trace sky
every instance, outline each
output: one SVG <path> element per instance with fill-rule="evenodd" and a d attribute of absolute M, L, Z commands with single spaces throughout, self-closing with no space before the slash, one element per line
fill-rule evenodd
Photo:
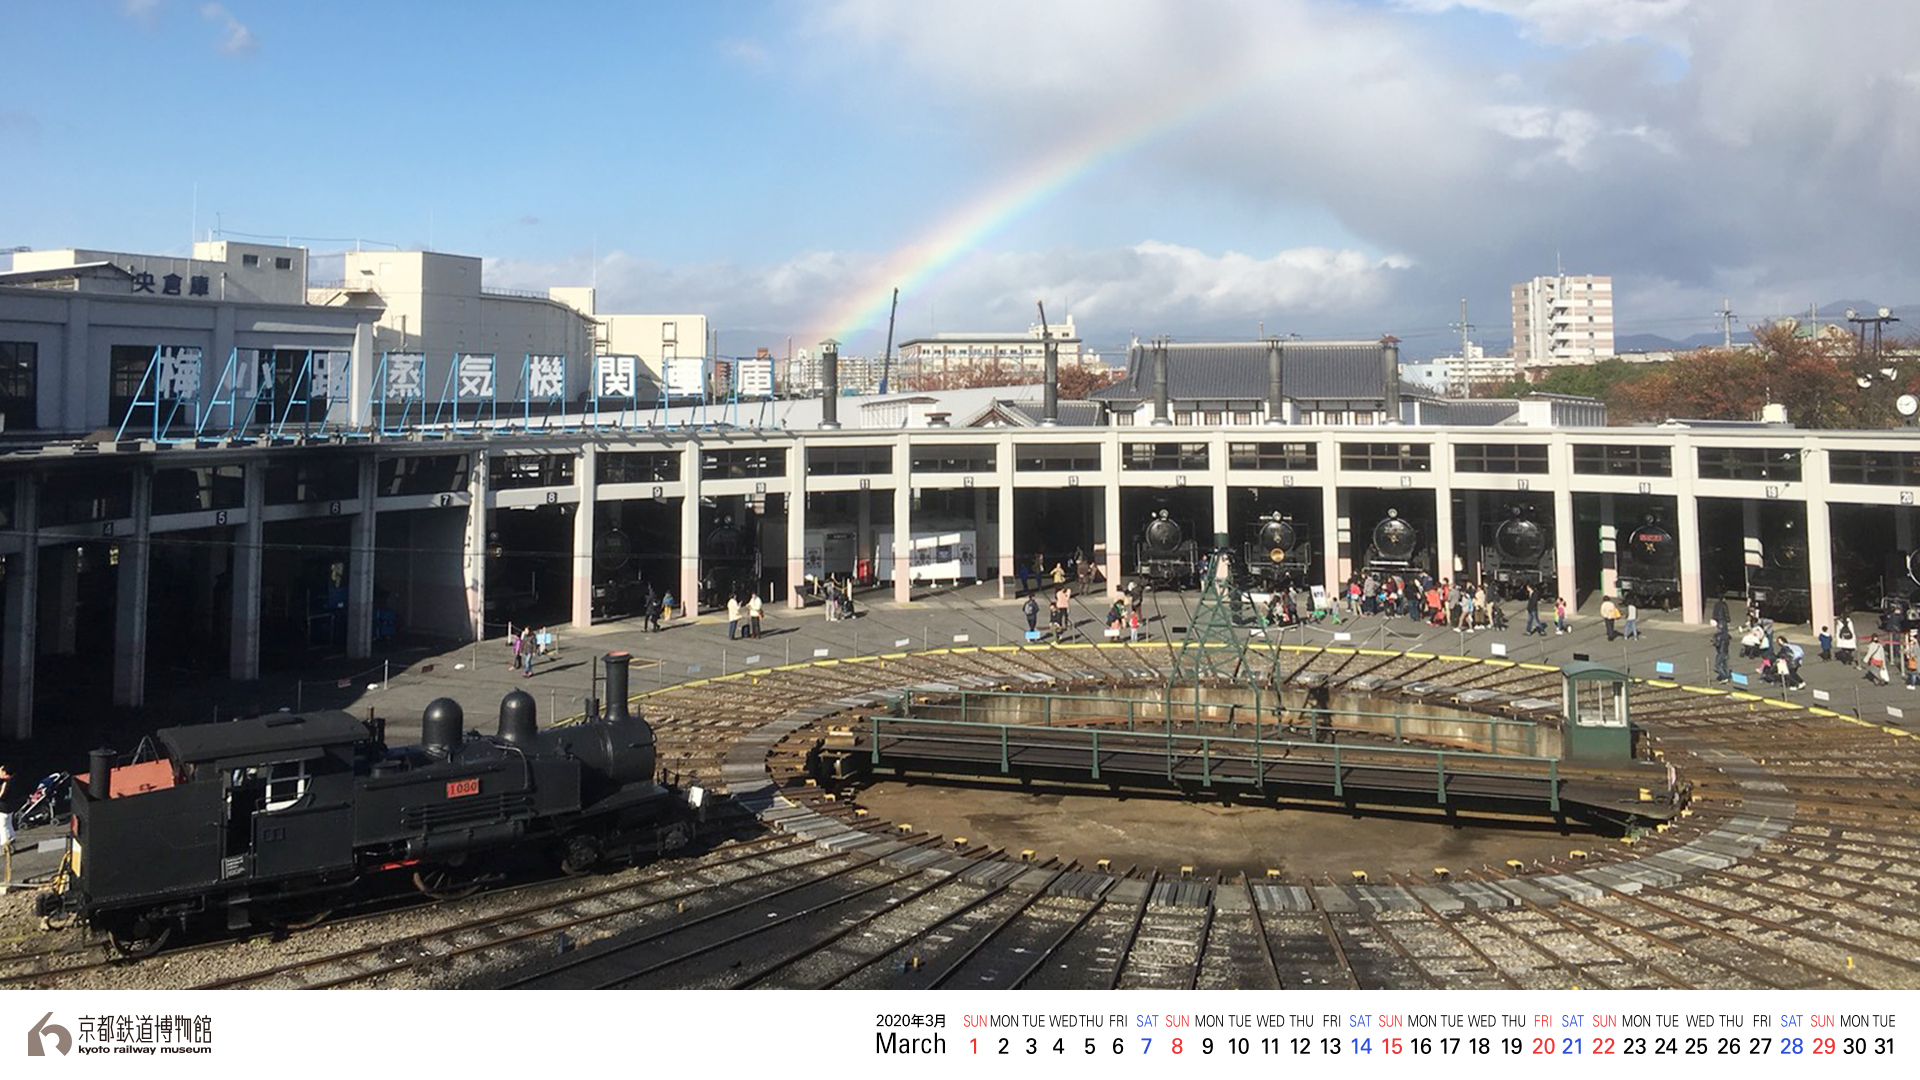
<path fill-rule="evenodd" d="M 1556 271 L 1613 275 L 1619 331 L 1679 337 L 1717 329 L 1723 298 L 1743 324 L 1839 299 L 1898 306 L 1920 298 L 1920 5 L 1863 0 L 796 0 L 627 3 L 387 0 L 8 0 L 0 9 L 11 91 L 0 104 L 0 251 L 19 246 L 184 254 L 192 238 L 290 239 L 320 253 L 384 246 L 482 256 L 490 286 L 596 285 L 601 312 L 702 312 L 719 332 L 722 354 L 807 347 L 831 336 L 853 354 L 880 350 L 898 287 L 897 341 L 950 331 L 1024 331 L 1040 303 L 1114 361 L 1131 338 L 1400 337 L 1413 357 L 1457 344 L 1462 300 L 1476 341 L 1510 337 L 1511 284 Z"/>

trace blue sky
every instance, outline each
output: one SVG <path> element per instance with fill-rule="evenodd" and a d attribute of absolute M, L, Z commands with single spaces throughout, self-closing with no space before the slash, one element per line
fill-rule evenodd
<path fill-rule="evenodd" d="M 1622 328 L 1677 336 L 1709 329 L 1723 295 L 1749 320 L 1839 298 L 1900 304 L 1920 297 L 1908 252 L 1920 230 L 1920 11 L 1863 0 L 1811 4 L 1769 0 L 1218 0 L 1208 3 L 835 0 L 812 3 L 289 3 L 265 0 L 23 0 L 0 6 L 13 92 L 0 108 L 0 245 L 181 252 L 192 234 L 294 236 L 322 253 L 363 241 L 484 256 L 494 285 L 599 284 L 602 310 L 707 312 L 730 352 L 842 334 L 856 350 L 878 347 L 889 279 L 902 286 L 900 333 L 1025 327 L 1039 298 L 1097 347 L 1117 351 L 1132 333 L 1198 339 L 1269 333 L 1403 337 L 1416 355 L 1445 347 L 1462 297 L 1487 338 L 1506 336 L 1509 285 L 1555 268 L 1615 275 Z"/>

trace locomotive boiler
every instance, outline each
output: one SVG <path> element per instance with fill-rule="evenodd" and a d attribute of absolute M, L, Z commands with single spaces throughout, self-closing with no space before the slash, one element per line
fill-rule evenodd
<path fill-rule="evenodd" d="M 1413 524 L 1400 516 L 1397 510 L 1389 509 L 1386 517 L 1375 524 L 1370 534 L 1370 540 L 1361 569 L 1368 573 L 1409 575 L 1426 569 L 1426 555 L 1421 531 Z"/>
<path fill-rule="evenodd" d="M 1641 524 L 1620 529 L 1617 534 L 1616 554 L 1617 588 L 1622 600 L 1630 600 L 1639 606 L 1669 608 L 1678 603 L 1680 592 L 1678 572 L 1678 538 L 1653 515 L 1648 515 Z"/>
<path fill-rule="evenodd" d="M 1192 585 L 1197 578 L 1199 554 L 1196 543 L 1165 509 L 1160 509 L 1148 518 L 1141 530 L 1136 547 L 1136 574 L 1154 588 L 1182 588 Z"/>
<path fill-rule="evenodd" d="M 1532 506 L 1519 506 L 1512 509 L 1506 518 L 1492 525 L 1481 548 L 1481 565 L 1484 579 L 1493 585 L 1503 597 L 1521 596 L 1530 585 L 1551 597 L 1557 572 L 1551 528 L 1539 520 Z"/>
<path fill-rule="evenodd" d="M 1798 522 L 1790 518 L 1780 521 L 1763 530 L 1759 565 L 1746 567 L 1748 599 L 1769 617 L 1789 621 L 1803 621 L 1811 614 L 1811 594 L 1808 572 L 1808 548 L 1803 531 Z"/>
<path fill-rule="evenodd" d="M 578 724 L 539 729 L 533 697 L 518 689 L 504 696 L 494 736 L 467 731 L 460 705 L 442 697 L 423 712 L 421 745 L 394 747 L 384 741 L 384 723 L 326 710 L 157 731 L 158 758 L 121 763 L 110 751 L 95 751 L 73 787 L 73 825 L 60 886 L 39 895 L 40 913 L 51 920 L 74 916 L 107 933 L 126 956 L 149 955 L 180 930 L 291 923 L 323 914 L 358 884 L 398 878 L 430 897 L 448 898 L 471 890 L 512 855 L 542 854 L 565 873 L 585 872 L 602 862 L 669 850 L 688 842 L 702 796 L 696 788 L 685 794 L 657 782 L 653 729 L 627 708 L 628 655 L 606 656 L 607 710 Z"/>
<path fill-rule="evenodd" d="M 1244 546 L 1243 559 L 1255 588 L 1268 590 L 1300 585 L 1306 581 L 1312 557 L 1312 544 L 1301 540 L 1299 531 L 1290 519 L 1277 511 L 1255 519 L 1252 537 Z"/>

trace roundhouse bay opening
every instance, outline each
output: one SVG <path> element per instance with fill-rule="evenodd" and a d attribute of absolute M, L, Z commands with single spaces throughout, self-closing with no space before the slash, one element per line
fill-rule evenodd
<path fill-rule="evenodd" d="M 1663 763 L 1636 760 L 1630 728 L 1603 734 L 1612 742 L 1596 751 L 1595 732 L 1565 722 L 1563 703 L 1526 698 L 1499 712 L 1481 712 L 1432 685 L 1415 684 L 1390 692 L 1289 684 L 1279 693 L 1246 685 L 1176 686 L 1170 694 L 1158 683 L 1085 692 L 922 691 L 866 713 L 844 714 L 794 737 L 816 749 L 808 761 L 815 780 L 879 818 L 1016 856 L 1028 852 L 1083 864 L 1268 875 L 1298 882 L 1358 871 L 1376 874 L 1542 861 L 1675 819 L 1681 799 Z"/>

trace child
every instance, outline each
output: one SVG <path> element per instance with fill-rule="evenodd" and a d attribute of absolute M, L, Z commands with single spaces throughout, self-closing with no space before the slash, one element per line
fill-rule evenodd
<path fill-rule="evenodd" d="M 1823 625 L 1820 629 L 1818 636 L 1820 659 L 1824 662 L 1832 660 L 1833 638 L 1828 627 Z"/>

